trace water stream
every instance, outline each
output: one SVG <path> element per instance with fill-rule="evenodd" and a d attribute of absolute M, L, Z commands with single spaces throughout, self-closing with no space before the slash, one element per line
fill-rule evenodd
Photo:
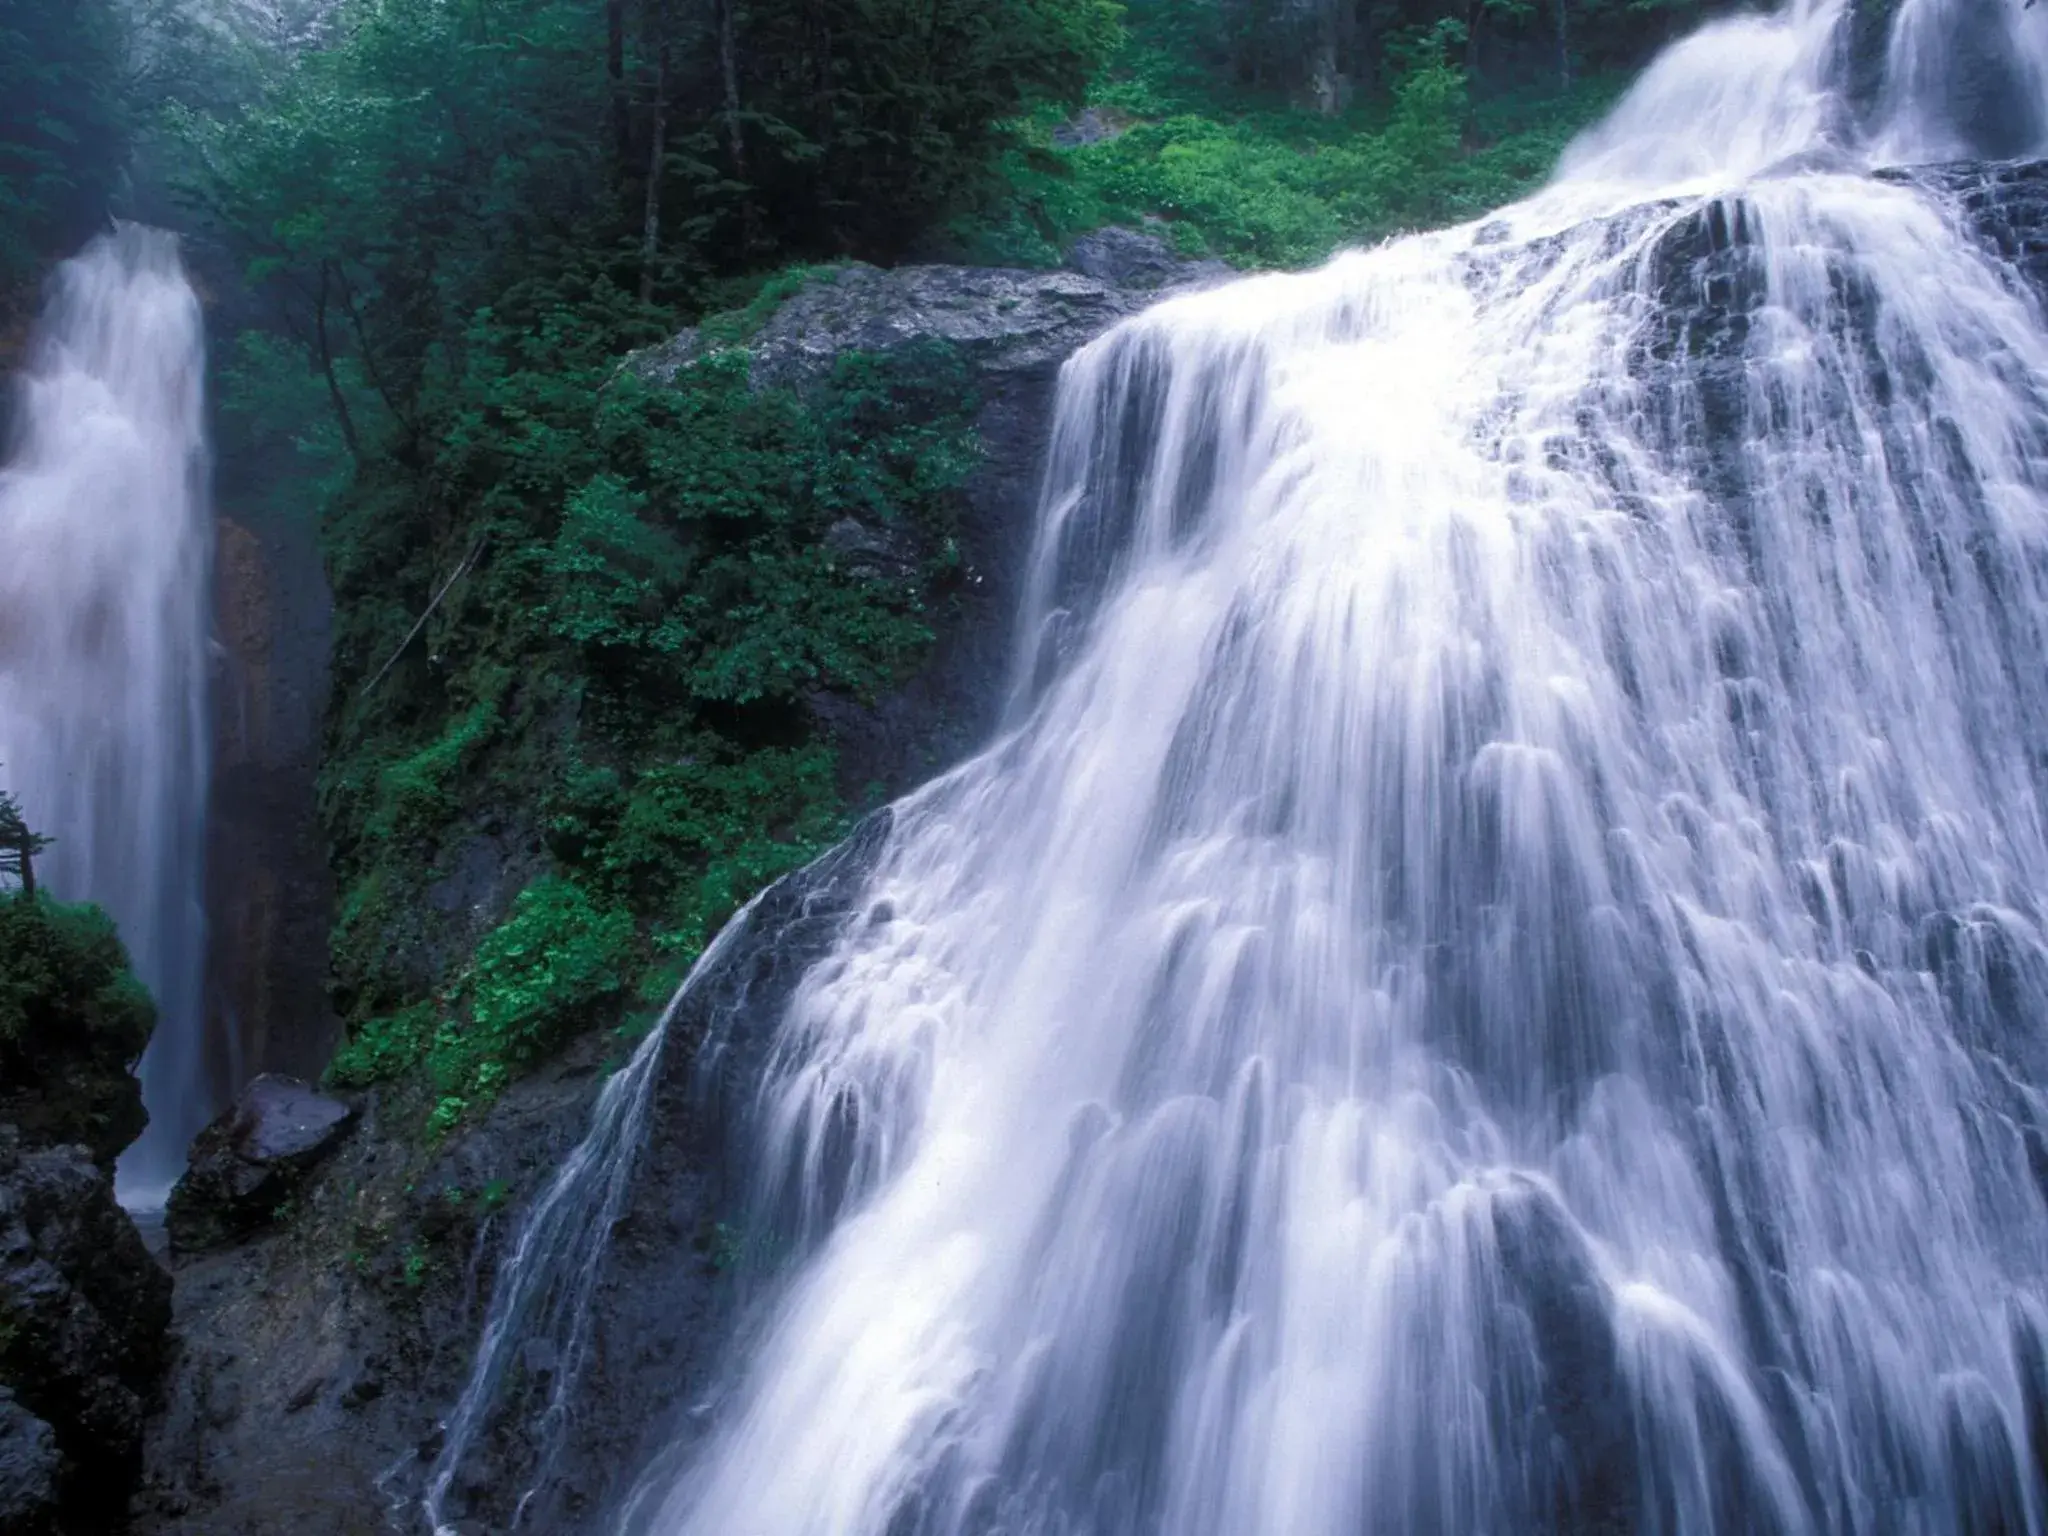
<path fill-rule="evenodd" d="M 903 803 L 856 914 L 787 1008 L 755 1106 L 753 1222 L 800 1252 L 695 1444 L 642 1480 L 620 1528 L 649 1536 L 1336 1536 L 1359 1532 L 2007 1532 L 2048 1530 L 2048 1199 L 2048 333 L 2039 302 L 1933 190 L 1869 166 L 2042 147 L 2048 15 L 2006 0 L 1904 0 L 1891 15 L 1880 90 L 1856 99 L 1845 6 L 1807 1 L 1711 26 L 1661 59 L 1538 196 L 1485 222 L 1166 302 L 1067 365 L 1007 728 L 989 751 Z"/>
<path fill-rule="evenodd" d="M 56 839 L 37 867 L 56 897 L 100 902 L 114 917 L 137 970 L 158 1002 L 160 1020 L 140 1069 L 150 1126 L 118 1166 L 121 1198 L 134 1208 L 158 1206 L 184 1164 L 186 1146 L 214 1109 L 203 1037 L 203 835 L 208 763 L 207 660 L 212 535 L 204 415 L 204 335 L 199 303 L 183 273 L 172 236 L 132 225 L 99 239 L 58 270 L 20 388 L 13 437 L 0 477 L 0 781 L 16 794 L 31 825 Z"/>

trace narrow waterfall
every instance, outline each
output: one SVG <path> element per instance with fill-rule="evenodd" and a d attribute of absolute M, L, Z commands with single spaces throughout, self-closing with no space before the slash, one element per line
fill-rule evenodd
<path fill-rule="evenodd" d="M 20 391 L 15 434 L 0 479 L 0 780 L 19 797 L 30 823 L 56 840 L 38 865 L 54 895 L 106 906 L 161 1010 L 158 1027 L 140 1068 L 150 1127 L 119 1165 L 122 1199 L 133 1206 L 158 1206 L 183 1166 L 186 1146 L 213 1109 L 203 1033 L 203 834 L 208 759 L 207 674 L 211 538 L 203 401 L 204 357 L 202 314 L 169 234 L 126 225 L 59 268 Z"/>
<path fill-rule="evenodd" d="M 1854 91 L 1859 16 L 1840 0 L 1798 0 L 1782 14 L 1720 21 L 1666 54 L 1535 198 L 1482 223 L 1167 302 L 1074 358 L 1066 372 L 1007 729 L 986 753 L 898 806 L 865 893 L 784 1014 L 755 1103 L 752 1230 L 794 1256 L 700 1436 L 642 1480 L 621 1528 L 654 1536 L 1346 1536 L 1356 1533 L 2048 1531 L 2048 802 L 2048 330 L 2039 301 L 1931 186 L 1871 167 L 2043 148 L 2048 12 L 2011 0 L 1909 0 L 1881 9 L 1880 91 Z"/>

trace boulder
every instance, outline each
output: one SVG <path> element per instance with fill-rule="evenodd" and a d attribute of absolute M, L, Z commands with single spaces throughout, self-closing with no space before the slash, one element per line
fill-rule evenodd
<path fill-rule="evenodd" d="M 0 1532 L 38 1531 L 39 1506 L 54 1504 L 63 1516 L 57 1529 L 82 1532 L 115 1529 L 139 1474 L 145 1420 L 156 1399 L 165 1362 L 172 1287 L 170 1277 L 153 1261 L 132 1221 L 115 1201 L 111 1179 L 82 1146 L 26 1150 L 16 1129 L 0 1126 L 0 1380 L 9 1391 L 0 1401 L 0 1512 Z M 23 1525 L 5 1523 L 18 1509 Z"/>
<path fill-rule="evenodd" d="M 345 1132 L 354 1112 L 348 1105 L 318 1093 L 302 1080 L 267 1073 L 248 1083 L 232 1107 L 207 1127 L 193 1143 L 188 1169 L 171 1192 L 166 1211 L 166 1230 L 173 1251 L 196 1252 L 228 1245 L 262 1228 Z"/>
<path fill-rule="evenodd" d="M 50 1536 L 57 1531 L 58 1489 L 61 1460 L 54 1432 L 49 1425 L 20 1406 L 9 1389 L 0 1386 L 0 1536 Z"/>

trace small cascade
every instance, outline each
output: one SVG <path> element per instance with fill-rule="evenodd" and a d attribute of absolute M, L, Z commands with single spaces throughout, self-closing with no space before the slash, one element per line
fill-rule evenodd
<path fill-rule="evenodd" d="M 12 444 L 0 474 L 0 780 L 18 797 L 31 824 L 56 840 L 38 865 L 54 896 L 102 904 L 112 915 L 161 1016 L 140 1070 L 150 1126 L 119 1163 L 120 1195 L 133 1208 L 159 1207 L 216 1100 L 203 1031 L 203 830 L 207 782 L 211 525 L 204 412 L 204 335 L 199 303 L 183 272 L 173 236 L 126 224 L 59 268 L 20 388 Z"/>

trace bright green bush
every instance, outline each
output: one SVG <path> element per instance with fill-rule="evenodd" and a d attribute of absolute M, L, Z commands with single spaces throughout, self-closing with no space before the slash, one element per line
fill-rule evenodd
<path fill-rule="evenodd" d="M 1050 114 L 1033 120 L 1030 145 L 1009 152 L 1001 187 L 950 230 L 965 256 L 1033 265 L 1055 262 L 1075 236 L 1106 224 L 1160 221 L 1175 245 L 1186 254 L 1217 256 L 1243 267 L 1298 267 L 1322 261 L 1340 247 L 1477 216 L 1533 189 L 1550 171 L 1569 136 L 1597 116 L 1620 86 L 1616 76 L 1591 77 L 1570 88 L 1494 94 L 1475 104 L 1466 72 L 1452 61 L 1458 29 L 1424 28 L 1407 36 L 1388 90 L 1334 117 L 1289 107 L 1284 100 L 1230 87 L 1227 73 L 1160 42 L 1174 32 L 1155 21 L 1134 32 L 1114 71 L 1094 92 L 1095 109 L 1116 132 L 1100 143 L 1055 149 Z"/>
<path fill-rule="evenodd" d="M 485 1095 L 504 1079 L 489 1068 L 516 1069 L 531 1065 L 593 1019 L 598 1008 L 622 995 L 629 983 L 635 935 L 633 916 L 621 908 L 598 905 L 576 882 L 548 876 L 528 887 L 515 901 L 508 917 L 481 940 L 467 974 L 455 989 L 459 1006 L 439 1029 L 428 1053 L 435 1082 L 445 1091 Z"/>
<path fill-rule="evenodd" d="M 405 1074 L 423 1060 L 437 1028 L 437 1012 L 432 1002 L 420 1002 L 391 1015 L 369 1019 L 360 1024 L 331 1060 L 325 1076 L 335 1086 L 361 1088 Z"/>
<path fill-rule="evenodd" d="M 18 1125 L 33 1142 L 85 1142 L 102 1160 L 110 1160 L 140 1133 L 146 1122 L 138 1086 L 130 1073 L 155 1027 L 156 1009 L 147 991 L 133 973 L 113 922 L 100 908 L 0 891 L 0 1119 Z"/>

